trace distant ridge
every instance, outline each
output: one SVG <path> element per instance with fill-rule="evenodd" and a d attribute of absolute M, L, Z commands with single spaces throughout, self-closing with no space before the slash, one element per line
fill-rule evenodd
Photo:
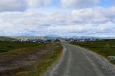
<path fill-rule="evenodd" d="M 15 40 L 15 38 L 11 38 L 7 36 L 0 36 L 0 41 L 10 41 Z"/>
<path fill-rule="evenodd" d="M 10 36 L 10 38 L 21 39 L 46 39 L 42 36 Z"/>
<path fill-rule="evenodd" d="M 60 37 L 57 35 L 53 34 L 49 34 L 44 37 Z"/>

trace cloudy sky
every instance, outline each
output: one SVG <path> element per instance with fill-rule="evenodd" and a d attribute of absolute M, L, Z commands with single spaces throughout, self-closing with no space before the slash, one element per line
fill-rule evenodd
<path fill-rule="evenodd" d="M 115 0 L 0 0 L 0 36 L 42 36 L 49 35 L 68 36 L 97 36 L 106 37 L 110 36 L 111 37 L 115 37 Z"/>

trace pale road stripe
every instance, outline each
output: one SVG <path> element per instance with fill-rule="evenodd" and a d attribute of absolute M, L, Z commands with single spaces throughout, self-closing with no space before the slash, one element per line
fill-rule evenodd
<path fill-rule="evenodd" d="M 95 71 L 97 76 L 104 76 L 100 70 L 98 68 L 94 62 L 82 51 L 83 55 L 84 54 L 91 64 Z"/>
<path fill-rule="evenodd" d="M 67 64 L 67 68 L 66 66 L 67 70 L 66 68 L 64 75 L 62 76 L 70 76 L 68 75 L 70 71 L 69 67 L 70 69 L 71 61 L 71 52 L 69 48 L 67 49 L 69 51 L 69 55 L 68 59 L 69 57 Z"/>

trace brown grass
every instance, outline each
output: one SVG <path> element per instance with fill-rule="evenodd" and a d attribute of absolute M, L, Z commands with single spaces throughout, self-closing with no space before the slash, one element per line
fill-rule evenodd
<path fill-rule="evenodd" d="M 33 47 L 35 46 L 25 48 L 21 48 L 17 49 L 7 52 L 0 54 L 0 66 L 1 64 L 0 68 L 1 68 L 0 72 L 0 76 L 38 76 L 44 73 L 58 58 L 59 60 L 59 58 L 61 55 L 63 47 L 60 44 L 56 43 L 53 43 L 49 44 L 42 44 L 38 46 Z"/>

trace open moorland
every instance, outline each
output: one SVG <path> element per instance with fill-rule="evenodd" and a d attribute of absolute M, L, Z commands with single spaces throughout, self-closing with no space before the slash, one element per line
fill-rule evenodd
<path fill-rule="evenodd" d="M 58 43 L 39 43 L 23 42 L 12 42 L 0 41 L 0 76 L 38 76 L 45 72 L 50 66 L 54 62 L 61 56 L 62 51 L 63 47 Z"/>
<path fill-rule="evenodd" d="M 6 36 L 0 36 L 0 41 L 10 41 L 15 40 L 17 39 Z"/>
<path fill-rule="evenodd" d="M 115 40 L 113 39 L 108 40 L 110 39 L 106 40 L 99 41 L 91 42 L 72 42 L 70 43 L 78 46 L 83 47 L 90 50 L 95 52 L 105 57 L 109 60 L 114 64 L 115 64 Z"/>

